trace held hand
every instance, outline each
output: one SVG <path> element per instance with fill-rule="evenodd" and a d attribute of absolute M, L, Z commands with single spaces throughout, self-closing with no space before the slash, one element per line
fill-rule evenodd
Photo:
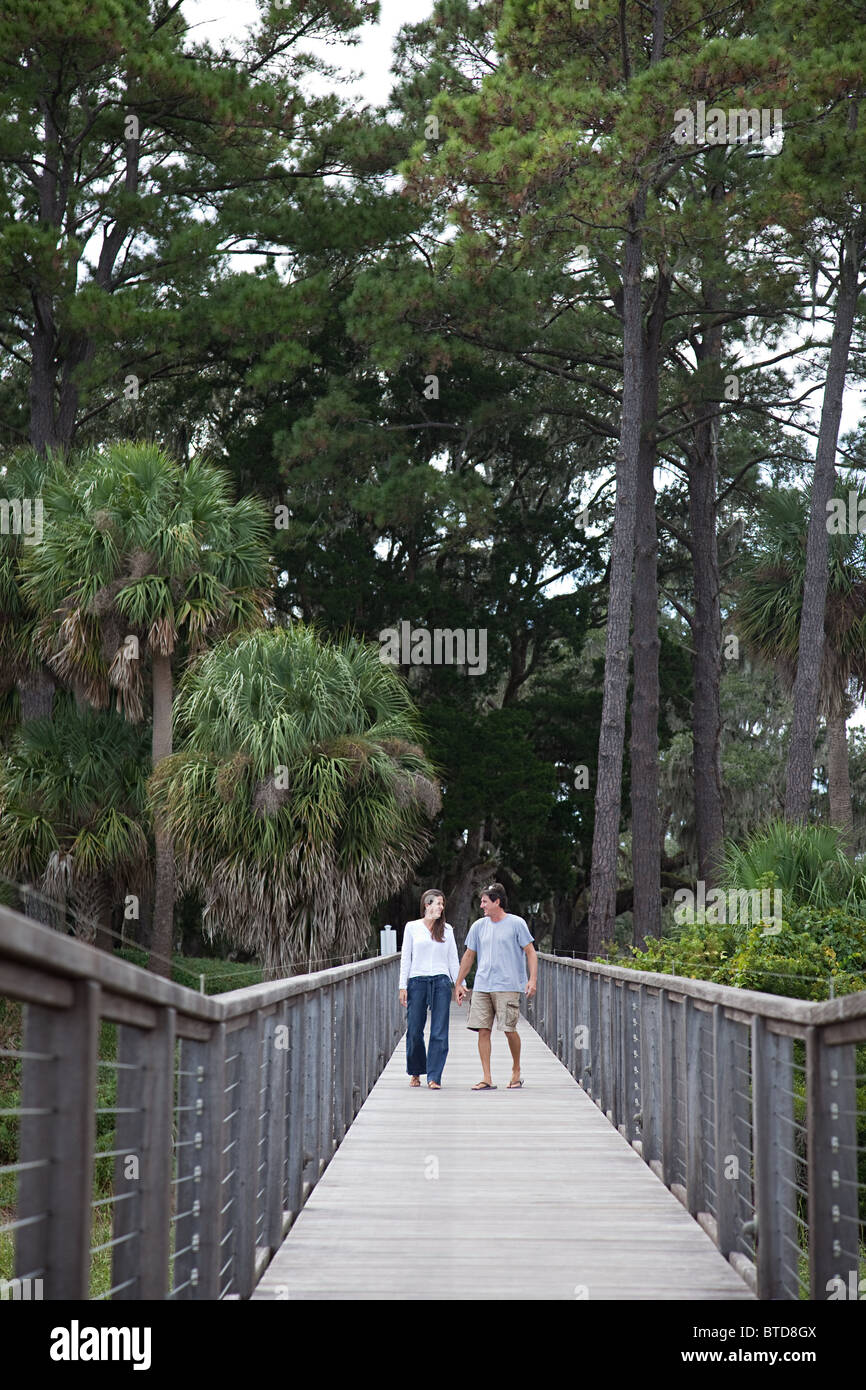
<path fill-rule="evenodd" d="M 461 1006 L 466 996 L 467 991 L 463 984 L 456 985 L 455 993 L 458 1006 Z"/>
<path fill-rule="evenodd" d="M 399 989 L 399 1001 L 401 1006 L 406 1007 L 407 1005 L 407 989 Z"/>
<path fill-rule="evenodd" d="M 526 995 L 527 999 L 532 997 L 536 992 L 536 983 L 534 980 L 530 980 L 527 985 L 526 990 Z"/>

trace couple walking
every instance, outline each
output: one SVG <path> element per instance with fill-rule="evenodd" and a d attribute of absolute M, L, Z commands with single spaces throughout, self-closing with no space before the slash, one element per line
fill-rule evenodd
<path fill-rule="evenodd" d="M 400 1003 L 407 1008 L 407 1069 L 412 1087 L 419 1087 L 421 1074 L 426 1074 L 429 1089 L 441 1089 L 442 1074 L 448 1051 L 448 1029 L 453 983 L 457 1004 L 461 1005 L 468 992 L 462 983 L 477 957 L 478 965 L 466 1027 L 477 1032 L 483 1077 L 471 1090 L 494 1090 L 491 1073 L 491 1036 L 494 1018 L 506 1037 L 513 1063 L 509 1089 L 522 1087 L 518 1025 L 520 993 L 531 997 L 536 991 L 537 956 L 526 920 L 507 912 L 507 897 L 502 884 L 492 883 L 481 895 L 482 917 L 473 922 L 466 939 L 466 948 L 459 964 L 453 929 L 445 921 L 445 897 L 439 889 L 429 889 L 421 897 L 422 918 L 405 924 L 400 977 Z M 429 1009 L 431 1017 L 429 1043 L 425 1051 L 424 1031 Z M 530 969 L 527 983 L 526 962 Z"/>

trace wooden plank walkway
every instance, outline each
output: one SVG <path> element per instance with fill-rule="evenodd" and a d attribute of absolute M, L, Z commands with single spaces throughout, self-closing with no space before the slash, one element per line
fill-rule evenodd
<path fill-rule="evenodd" d="M 524 1018 L 520 1019 L 524 1089 L 506 1090 L 511 1060 L 503 1034 L 493 1033 L 493 1078 L 498 1090 L 473 1094 L 469 1088 L 481 1077 L 475 1034 L 466 1030 L 467 1007 L 452 1006 L 449 1055 L 440 1092 L 408 1087 L 404 1037 L 254 1293 L 253 1299 L 660 1299 L 752 1300 L 752 1293 L 698 1225 L 595 1106 Z"/>

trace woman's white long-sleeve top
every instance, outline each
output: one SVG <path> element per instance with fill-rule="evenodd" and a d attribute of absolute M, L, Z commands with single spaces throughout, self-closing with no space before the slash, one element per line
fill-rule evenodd
<path fill-rule="evenodd" d="M 442 974 L 448 975 L 453 983 L 456 979 L 459 971 L 459 962 L 453 928 L 446 923 L 443 942 L 436 942 L 422 919 L 407 922 L 404 930 L 399 988 L 406 989 L 410 977 L 430 977 Z"/>

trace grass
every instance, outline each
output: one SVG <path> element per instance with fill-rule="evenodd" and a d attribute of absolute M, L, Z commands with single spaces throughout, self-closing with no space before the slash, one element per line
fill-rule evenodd
<path fill-rule="evenodd" d="M 262 968 L 252 963 L 243 964 L 216 958 L 204 958 L 173 956 L 172 980 L 196 991 L 201 989 L 201 977 L 204 976 L 204 993 L 209 995 L 222 993 L 252 985 L 262 983 Z M 115 954 L 135 965 L 146 966 L 148 952 L 132 946 L 120 948 Z"/>

